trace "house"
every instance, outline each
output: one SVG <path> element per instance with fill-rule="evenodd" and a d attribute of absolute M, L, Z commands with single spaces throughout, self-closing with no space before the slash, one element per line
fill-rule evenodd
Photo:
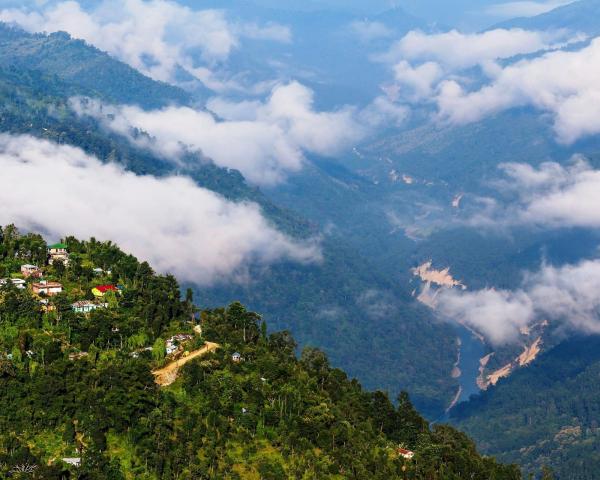
<path fill-rule="evenodd" d="M 241 354 L 237 352 L 235 352 L 232 356 L 232 361 L 236 363 L 239 363 L 241 360 Z"/>
<path fill-rule="evenodd" d="M 49 255 L 63 255 L 68 254 L 67 249 L 67 245 L 63 243 L 57 243 L 52 245 L 48 246 L 48 251 Z"/>
<path fill-rule="evenodd" d="M 40 268 L 34 265 L 26 264 L 21 266 L 21 274 L 26 278 L 32 277 L 33 278 L 39 278 L 42 276 L 42 272 Z"/>
<path fill-rule="evenodd" d="M 26 281 L 23 279 L 14 278 L 10 281 L 19 289 L 25 289 L 26 287 Z"/>
<path fill-rule="evenodd" d="M 84 300 L 82 301 L 78 301 L 72 304 L 72 310 L 77 313 L 88 313 L 95 310 L 99 308 L 105 308 L 107 304 L 98 304 L 88 301 Z"/>
<path fill-rule="evenodd" d="M 67 265 L 69 261 L 69 255 L 67 249 L 67 245 L 62 243 L 57 243 L 48 247 L 48 252 L 49 258 L 48 262 L 51 266 L 55 261 L 61 261 L 65 265 Z"/>
<path fill-rule="evenodd" d="M 92 290 L 93 295 L 97 298 L 102 298 L 107 294 L 105 293 L 111 292 L 111 291 L 116 293 L 120 291 L 118 288 L 113 285 L 101 285 L 94 287 Z"/>
<path fill-rule="evenodd" d="M 170 338 L 166 342 L 166 355 L 170 355 L 178 351 L 180 345 L 194 338 L 190 335 L 184 334 L 177 334 Z"/>
<path fill-rule="evenodd" d="M 43 281 L 37 282 L 32 284 L 32 292 L 39 295 L 43 294 L 49 296 L 53 296 L 63 292 L 63 288 L 62 284 L 58 282 L 42 280 Z"/>
<path fill-rule="evenodd" d="M 398 454 L 404 458 L 409 460 L 413 458 L 415 454 L 411 451 L 403 448 L 398 448 L 397 451 Z"/>
<path fill-rule="evenodd" d="M 98 267 L 93 269 L 93 273 L 98 276 L 101 276 L 105 274 L 107 275 L 111 275 L 113 271 L 109 270 L 104 270 L 101 268 Z"/>
<path fill-rule="evenodd" d="M 1 287 L 8 284 L 9 280 L 16 288 L 21 289 L 25 289 L 26 287 L 26 281 L 22 279 L 9 279 L 3 278 L 5 279 L 0 279 L 0 287 Z"/>
<path fill-rule="evenodd" d="M 67 458 L 62 458 L 62 461 L 67 464 L 72 466 L 79 467 L 81 466 L 81 458 L 79 457 L 65 457 Z"/>

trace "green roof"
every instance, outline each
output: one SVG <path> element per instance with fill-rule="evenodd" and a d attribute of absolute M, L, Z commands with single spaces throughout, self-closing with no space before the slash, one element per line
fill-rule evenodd
<path fill-rule="evenodd" d="M 67 247 L 67 245 L 63 243 L 55 243 L 57 244 L 49 245 L 48 249 L 66 249 Z"/>

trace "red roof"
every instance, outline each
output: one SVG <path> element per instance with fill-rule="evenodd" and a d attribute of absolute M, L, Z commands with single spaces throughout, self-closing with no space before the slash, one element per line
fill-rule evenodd
<path fill-rule="evenodd" d="M 412 457 L 414 454 L 415 453 L 411 451 L 403 448 L 398 448 L 397 450 L 398 454 L 399 454 L 406 457 Z"/>
<path fill-rule="evenodd" d="M 95 288 L 102 293 L 106 293 L 108 291 L 118 291 L 118 289 L 113 285 L 102 285 L 100 286 L 96 286 Z"/>

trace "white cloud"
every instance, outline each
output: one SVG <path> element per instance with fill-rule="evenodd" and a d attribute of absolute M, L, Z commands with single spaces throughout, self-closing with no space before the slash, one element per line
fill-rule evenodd
<path fill-rule="evenodd" d="M 394 72 L 396 81 L 402 86 L 408 87 L 414 96 L 411 100 L 420 100 L 430 98 L 434 92 L 434 88 L 442 77 L 444 76 L 444 72 L 442 68 L 438 63 L 430 61 L 414 67 L 408 61 L 401 61 L 394 66 Z M 411 92 L 407 95 L 402 95 L 406 98 L 410 98 Z"/>
<path fill-rule="evenodd" d="M 393 35 L 393 31 L 384 24 L 380 22 L 364 20 L 362 21 L 355 21 L 350 24 L 350 31 L 359 38 L 362 42 L 367 43 L 375 40 L 388 38 Z"/>
<path fill-rule="evenodd" d="M 367 127 L 362 125 L 354 109 L 347 107 L 331 112 L 314 111 L 312 91 L 294 81 L 290 84 L 277 86 L 265 102 L 253 101 L 233 103 L 221 98 L 212 99 L 207 106 L 212 113 L 185 107 L 170 107 L 153 111 L 145 111 L 133 106 L 106 107 L 92 101 L 73 100 L 72 104 L 78 113 L 92 115 L 102 119 L 108 127 L 124 135 L 129 135 L 132 126 L 147 132 L 157 140 L 147 145 L 169 158 L 177 158 L 185 149 L 200 150 L 220 166 L 237 169 L 251 182 L 264 185 L 274 184 L 283 180 L 288 173 L 301 170 L 304 160 L 303 152 L 328 156 L 335 155 L 362 138 L 367 132 Z M 377 110 L 379 114 L 388 116 L 398 112 L 383 111 L 382 106 Z M 112 113 L 108 119 L 106 113 Z"/>
<path fill-rule="evenodd" d="M 575 51 L 555 51 L 531 60 L 524 60 L 502 68 L 490 83 L 475 91 L 468 92 L 456 81 L 447 81 L 442 84 L 437 101 L 441 117 L 457 123 L 466 123 L 476 121 L 495 113 L 515 107 L 530 106 L 552 114 L 558 141 L 565 144 L 570 144 L 583 137 L 600 133 L 600 48 L 600 38 L 596 38 L 587 46 Z"/>
<path fill-rule="evenodd" d="M 183 177 L 166 177 L 138 176 L 114 164 L 103 164 L 74 147 L 61 146 L 31 137 L 0 135 L 0 224 L 15 223 L 26 228 L 41 230 L 56 238 L 66 234 L 116 241 L 123 249 L 149 261 L 158 271 L 174 273 L 183 280 L 207 285 L 223 281 L 241 280 L 249 264 L 267 264 L 285 259 L 301 262 L 320 261 L 319 247 L 313 242 L 301 243 L 290 238 L 278 231 L 263 217 L 259 206 L 253 203 L 233 203 L 208 190 L 197 187 L 190 179 Z"/>
<path fill-rule="evenodd" d="M 395 44 L 388 53 L 380 58 L 389 62 L 407 61 L 416 62 L 435 62 L 442 66 L 448 71 L 453 71 L 469 68 L 502 59 L 507 59 L 518 55 L 529 54 L 556 48 L 564 43 L 566 36 L 565 32 L 551 32 L 529 31 L 516 28 L 514 29 L 498 29 L 486 31 L 481 33 L 465 34 L 455 30 L 437 34 L 428 34 L 421 31 L 411 31 Z"/>
<path fill-rule="evenodd" d="M 547 1 L 516 1 L 493 4 L 485 9 L 485 13 L 494 16 L 506 18 L 517 17 L 530 17 L 540 15 L 548 12 L 556 8 L 573 3 L 574 0 L 551 0 Z"/>
<path fill-rule="evenodd" d="M 509 179 L 501 184 L 504 191 L 513 191 L 518 196 L 499 214 L 504 218 L 503 222 L 509 223 L 532 224 L 547 227 L 569 227 L 600 228 L 600 171 L 592 169 L 586 161 L 576 157 L 571 164 L 565 167 L 553 162 L 544 163 L 538 168 L 525 164 L 507 164 L 500 166 Z"/>
<path fill-rule="evenodd" d="M 538 272 L 526 274 L 520 288 L 514 291 L 488 289 L 472 292 L 453 290 L 441 291 L 438 297 L 438 306 L 442 314 L 465 323 L 484 334 L 489 341 L 495 345 L 513 342 L 519 338 L 519 330 L 535 321 L 548 320 L 562 324 L 564 328 L 587 333 L 600 333 L 600 259 L 584 261 L 578 264 L 559 267 L 545 265 Z"/>
<path fill-rule="evenodd" d="M 82 39 L 111 54 L 154 79 L 173 82 L 179 65 L 193 74 L 197 68 L 206 75 L 204 70 L 226 60 L 232 51 L 240 46 L 241 38 L 247 38 L 285 42 L 291 41 L 291 33 L 288 27 L 276 24 L 259 25 L 252 23 L 240 23 L 229 20 L 223 10 L 194 10 L 167 0 L 104 0 L 95 10 L 85 11 L 77 1 L 53 2 L 42 8 L 33 10 L 26 8 L 0 10 L 0 21 L 15 22 L 30 32 L 45 32 L 66 31 L 76 38 Z M 204 81 L 203 77 L 199 74 L 199 80 Z"/>
<path fill-rule="evenodd" d="M 377 97 L 365 108 L 359 114 L 360 121 L 365 125 L 373 129 L 389 127 L 396 127 L 400 126 L 406 121 L 410 114 L 410 110 L 405 106 L 397 104 L 387 95 L 382 95 Z"/>
<path fill-rule="evenodd" d="M 584 35 L 560 31 L 541 32 L 518 29 L 496 29 L 480 33 L 464 34 L 455 30 L 438 34 L 428 34 L 418 31 L 410 32 L 393 46 L 388 53 L 378 59 L 392 64 L 396 85 L 397 100 L 415 104 L 419 103 L 432 104 L 437 107 L 437 120 L 458 124 L 474 122 L 501 111 L 516 107 L 531 106 L 553 115 L 557 140 L 568 145 L 583 137 L 600 133 L 600 68 L 600 37 L 577 50 L 563 50 L 587 39 Z M 529 57 L 518 60 L 523 54 Z"/>

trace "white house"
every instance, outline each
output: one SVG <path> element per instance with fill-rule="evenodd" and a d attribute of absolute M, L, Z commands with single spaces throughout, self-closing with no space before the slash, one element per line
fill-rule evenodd
<path fill-rule="evenodd" d="M 8 284 L 9 280 L 16 288 L 21 289 L 25 289 L 26 287 L 26 281 L 23 279 L 16 279 L 18 278 L 13 279 L 9 279 L 3 278 L 5 279 L 0 279 L 0 287 Z"/>
<path fill-rule="evenodd" d="M 193 338 L 191 335 L 183 334 L 177 334 L 170 338 L 166 342 L 166 355 L 170 355 L 178 351 L 181 344 Z"/>
<path fill-rule="evenodd" d="M 72 304 L 72 308 L 74 312 L 81 313 L 88 313 L 95 310 L 99 308 L 105 308 L 108 304 L 98 304 L 85 300 L 83 301 L 78 301 Z"/>

